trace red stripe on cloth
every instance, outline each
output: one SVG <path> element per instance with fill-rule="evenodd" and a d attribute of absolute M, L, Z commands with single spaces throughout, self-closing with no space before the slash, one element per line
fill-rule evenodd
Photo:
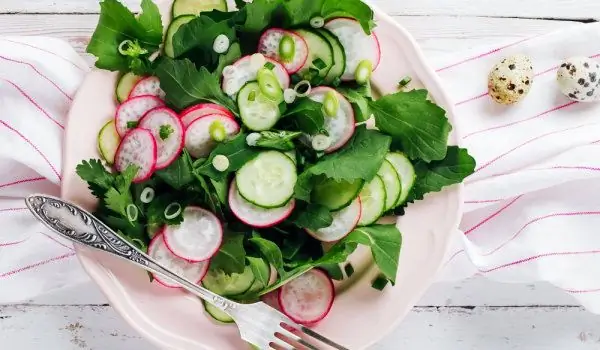
<path fill-rule="evenodd" d="M 0 40 L 20 45 L 25 46 L 39 50 L 43 52 L 45 52 L 63 60 L 69 63 L 82 71 L 86 71 L 87 70 L 81 67 L 77 64 L 72 61 L 53 52 L 33 45 L 21 42 L 11 40 L 4 38 L 0 38 Z"/>
<path fill-rule="evenodd" d="M 528 222 L 519 229 L 513 236 L 503 243 L 494 249 L 486 253 L 480 254 L 483 256 L 488 256 L 493 254 L 501 249 L 514 240 L 530 226 L 541 221 L 552 218 L 561 217 L 589 216 L 593 216 L 600 215 L 600 211 L 590 211 L 588 212 L 570 212 L 549 214 L 544 216 L 537 217 Z"/>
<path fill-rule="evenodd" d="M 1 79 L 6 82 L 10 84 L 21 93 L 21 95 L 25 97 L 27 99 L 41 112 L 49 119 L 61 128 L 64 129 L 64 126 L 59 122 L 50 116 L 38 103 L 23 90 L 17 85 L 11 81 L 4 79 L 0 78 Z"/>
<path fill-rule="evenodd" d="M 599 289 L 595 289 L 579 290 L 567 289 L 563 289 L 565 292 L 573 294 L 582 294 L 591 293 L 600 292 L 600 287 Z"/>
<path fill-rule="evenodd" d="M 534 116 L 529 118 L 498 126 L 485 129 L 470 133 L 464 136 L 463 139 L 464 140 L 476 135 L 490 131 L 495 130 L 501 129 L 519 124 L 536 119 L 552 113 L 553 112 L 561 110 L 579 103 L 575 101 L 572 101 L 565 104 L 558 106 L 552 108 Z"/>
<path fill-rule="evenodd" d="M 15 208 L 8 208 L 0 209 L 0 212 L 7 212 L 24 211 L 29 209 L 26 207 L 17 207 Z"/>
<path fill-rule="evenodd" d="M 497 211 L 480 222 L 471 228 L 465 231 L 463 234 L 468 235 L 478 229 L 485 224 L 499 215 L 511 206 L 521 198 L 524 196 L 522 195 L 515 198 Z"/>
<path fill-rule="evenodd" d="M 0 120 L 0 123 L 15 133 L 31 146 L 46 162 L 51 168 L 54 173 L 55 173 L 59 180 L 61 180 L 61 178 L 60 174 L 46 156 L 40 151 L 38 147 L 34 144 L 20 132 L 8 124 L 4 121 Z"/>
<path fill-rule="evenodd" d="M 484 53 L 464 60 L 436 70 L 438 73 L 449 69 L 463 64 L 469 62 L 477 60 L 493 54 L 503 50 L 510 47 L 514 46 L 532 39 L 538 36 L 533 36 L 535 37 L 531 37 L 523 39 L 511 44 L 497 48 L 493 50 Z"/>
<path fill-rule="evenodd" d="M 64 244 L 55 238 L 43 232 L 38 232 L 40 233 L 48 238 L 53 241 L 65 248 L 69 249 L 69 250 L 73 251 L 75 250 L 71 247 Z"/>
<path fill-rule="evenodd" d="M 548 136 L 554 135 L 569 131 L 575 130 L 580 128 L 589 126 L 595 124 L 587 124 L 574 127 L 555 131 L 538 136 L 523 143 L 500 155 L 494 158 L 481 166 L 475 170 L 476 173 L 488 167 L 504 157 L 521 148 L 529 144 Z"/>
<path fill-rule="evenodd" d="M 42 177 L 36 177 L 38 178 L 33 178 L 18 180 L 13 181 L 13 182 L 2 184 L 0 184 L 0 188 L 2 188 L 20 184 L 33 182 L 46 180 L 46 178 Z"/>
<path fill-rule="evenodd" d="M 17 245 L 22 243 L 26 241 L 27 239 L 19 241 L 12 242 L 2 243 L 0 243 L 0 247 L 4 247 Z"/>
<path fill-rule="evenodd" d="M 459 106 L 479 99 L 489 95 L 489 93 L 487 92 L 482 94 L 481 94 L 477 96 L 473 97 L 463 101 L 456 103 L 455 106 Z"/>
<path fill-rule="evenodd" d="M 0 55 L 0 59 L 2 59 L 13 62 L 29 66 L 31 68 L 43 78 L 50 83 L 60 91 L 64 96 L 70 100 L 72 100 L 72 97 L 70 96 L 61 88 L 53 81 L 50 79 L 36 68 L 33 64 L 27 62 L 21 61 L 3 56 Z"/>
<path fill-rule="evenodd" d="M 495 203 L 500 202 L 505 200 L 507 199 L 495 199 L 491 200 L 468 200 L 463 203 L 470 204 L 478 204 L 491 203 Z"/>
<path fill-rule="evenodd" d="M 482 273 L 487 273 L 496 271 L 505 268 L 510 267 L 537 260 L 541 258 L 559 256 L 566 256 L 589 255 L 596 254 L 600 253 L 600 250 L 593 250 L 591 251 L 567 252 L 559 252 L 547 253 L 529 257 L 516 261 L 498 266 L 490 269 L 484 270 L 478 270 Z"/>
<path fill-rule="evenodd" d="M 72 252 L 66 254 L 49 259 L 33 264 L 25 266 L 21 268 L 14 270 L 1 274 L 0 275 L 0 279 L 9 277 L 22 272 L 40 267 L 47 264 L 65 259 L 72 257 L 76 255 L 76 253 Z"/>
<path fill-rule="evenodd" d="M 453 254 L 447 261 L 444 266 L 446 266 L 452 262 L 456 257 L 462 253 L 466 252 L 464 251 L 466 250 L 462 249 Z"/>

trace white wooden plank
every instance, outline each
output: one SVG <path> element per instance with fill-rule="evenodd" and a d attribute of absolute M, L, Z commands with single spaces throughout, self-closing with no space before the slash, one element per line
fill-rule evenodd
<path fill-rule="evenodd" d="M 371 0 L 384 10 L 395 15 L 447 15 L 480 16 L 525 17 L 532 17 L 536 18 L 543 17 L 581 19 L 596 18 L 600 17 L 600 2 L 593 0 L 502 0 L 431 0 L 409 1 L 383 0 Z M 2 0 L 0 4 L 0 13 L 13 13 L 17 12 L 32 13 L 95 13 L 99 12 L 98 0 Z M 139 0 L 121 0 L 132 8 L 138 8 Z"/>
<path fill-rule="evenodd" d="M 509 40 L 515 40 L 575 25 L 574 22 L 511 19 L 441 16 L 429 18 L 402 16 L 394 17 L 407 28 L 416 38 L 427 55 L 450 53 L 489 44 L 493 42 Z M 98 19 L 97 15 L 0 15 L 0 35 L 44 35 L 57 37 L 65 39 L 80 52 L 83 53 L 89 37 L 95 28 Z"/>
<path fill-rule="evenodd" d="M 399 328 L 371 350 L 425 349 L 463 350 L 476 349 L 497 350 L 516 349 L 539 350 L 586 350 L 597 349 L 600 345 L 600 332 L 597 326 L 600 317 L 572 307 L 510 308 L 493 308 L 481 307 L 473 309 L 443 308 L 415 308 Z M 120 350 L 143 349 L 151 350 L 156 348 L 142 339 L 127 325 L 122 321 L 110 307 L 74 306 L 0 306 L 0 342 L 2 349 L 37 350 L 42 348 L 50 350 L 103 349 Z"/>

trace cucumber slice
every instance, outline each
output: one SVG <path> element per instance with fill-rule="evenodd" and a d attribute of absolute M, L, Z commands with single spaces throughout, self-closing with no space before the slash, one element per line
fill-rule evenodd
<path fill-rule="evenodd" d="M 309 51 L 308 57 L 304 66 L 298 71 L 299 75 L 305 79 L 318 84 L 325 80 L 334 63 L 334 55 L 332 46 L 326 38 L 314 30 L 300 29 L 295 31 L 295 33 L 301 36 L 307 43 Z M 314 63 L 319 61 L 323 67 L 319 67 L 318 72 L 312 70 L 317 69 Z"/>
<path fill-rule="evenodd" d="M 166 56 L 171 58 L 175 58 L 173 46 L 173 38 L 176 33 L 182 25 L 189 22 L 197 16 L 193 15 L 183 15 L 173 19 L 168 28 L 166 33 L 164 45 L 164 52 Z"/>
<path fill-rule="evenodd" d="M 385 209 L 386 211 L 394 208 L 396 203 L 397 203 L 401 193 L 401 184 L 399 176 L 389 161 L 385 160 L 382 165 L 378 173 L 383 181 L 385 187 L 386 193 L 386 202 Z"/>
<path fill-rule="evenodd" d="M 395 206 L 398 206 L 404 204 L 414 184 L 416 176 L 414 168 L 410 160 L 403 153 L 397 152 L 393 152 L 395 153 L 390 153 L 386 156 L 386 160 L 392 165 L 398 174 L 401 182 L 401 193 Z"/>
<path fill-rule="evenodd" d="M 130 72 L 129 72 L 122 75 L 118 80 L 115 92 L 117 101 L 121 103 L 128 99 L 131 91 L 133 88 L 143 77 L 138 76 Z"/>
<path fill-rule="evenodd" d="M 278 208 L 283 206 L 292 198 L 297 180 L 297 171 L 296 166 L 290 158 L 281 152 L 273 151 L 267 151 L 260 154 L 251 161 L 245 164 L 236 174 L 236 181 L 239 193 L 248 201 L 258 206 L 265 208 Z"/>
<path fill-rule="evenodd" d="M 285 152 L 284 154 L 290 158 L 294 163 L 295 164 L 297 164 L 297 154 L 295 150 L 293 150 L 291 151 Z"/>
<path fill-rule="evenodd" d="M 364 185 L 364 180 L 356 180 L 353 182 L 342 181 L 338 182 L 332 179 L 321 177 L 316 182 L 316 184 L 313 190 L 312 199 L 315 203 L 325 206 L 332 211 L 338 211 L 350 205 L 354 199 L 358 196 Z"/>
<path fill-rule="evenodd" d="M 229 323 L 234 323 L 234 320 L 229 315 L 217 308 L 211 304 L 210 304 L 205 301 L 203 301 L 203 305 L 206 312 L 210 317 L 219 322 L 224 323 L 231 324 Z"/>
<path fill-rule="evenodd" d="M 263 259 L 259 258 L 254 260 L 258 263 L 254 266 L 254 269 L 259 269 L 258 274 L 259 273 L 264 276 L 270 276 L 271 272 L 271 268 L 270 265 Z M 267 287 L 262 281 L 257 278 L 256 278 L 252 285 L 249 289 L 248 292 L 253 293 L 255 293 L 260 291 Z"/>
<path fill-rule="evenodd" d="M 376 222 L 384 213 L 386 202 L 386 193 L 384 183 L 380 176 L 376 176 L 373 180 L 364 187 L 360 194 L 362 206 L 361 211 L 361 216 L 359 222 L 359 226 L 367 226 Z"/>
<path fill-rule="evenodd" d="M 103 126 L 98 135 L 98 148 L 101 155 L 104 160 L 110 165 L 114 164 L 115 155 L 119 146 L 120 142 L 120 137 L 116 130 L 114 121 L 111 120 Z"/>
<path fill-rule="evenodd" d="M 333 65 L 331 69 L 325 78 L 324 83 L 330 84 L 342 76 L 345 70 L 346 66 L 346 55 L 343 47 L 341 43 L 337 37 L 327 29 L 318 29 L 317 32 L 327 39 L 332 47 L 333 57 Z"/>
<path fill-rule="evenodd" d="M 241 118 L 245 126 L 254 131 L 265 131 L 271 129 L 278 121 L 281 115 L 281 114 L 278 104 L 263 95 L 257 82 L 252 82 L 246 84 L 240 91 L 238 95 L 238 104 L 240 111 Z"/>
<path fill-rule="evenodd" d="M 255 277 L 250 266 L 246 266 L 243 273 L 239 274 L 233 274 L 229 275 L 219 270 L 210 270 L 202 281 L 203 286 L 213 292 L 222 296 L 230 296 L 242 294 L 249 290 L 253 283 L 254 283 Z"/>
<path fill-rule="evenodd" d="M 224 12 L 228 11 L 227 0 L 175 0 L 172 7 L 172 18 L 176 18 L 183 15 L 193 15 L 197 16 L 201 12 L 206 12 L 216 10 Z"/>

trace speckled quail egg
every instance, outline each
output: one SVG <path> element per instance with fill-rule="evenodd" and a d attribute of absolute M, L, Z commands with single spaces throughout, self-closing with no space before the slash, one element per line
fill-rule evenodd
<path fill-rule="evenodd" d="M 564 61 L 559 68 L 557 75 L 557 79 L 561 92 L 573 100 L 583 102 L 591 102 L 600 100 L 600 63 L 592 59 L 585 57 L 573 57 Z"/>
<path fill-rule="evenodd" d="M 534 74 L 531 59 L 524 55 L 515 55 L 505 58 L 494 66 L 489 75 L 488 83 L 489 93 L 493 100 L 501 104 L 509 105 L 521 101 L 529 92 L 533 83 Z"/>

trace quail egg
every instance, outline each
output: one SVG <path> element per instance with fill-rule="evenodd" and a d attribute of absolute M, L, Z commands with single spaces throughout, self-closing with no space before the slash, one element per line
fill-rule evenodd
<path fill-rule="evenodd" d="M 574 101 L 589 102 L 600 100 L 600 63 L 589 58 L 585 57 L 573 57 L 564 61 L 558 70 L 557 79 L 561 92 Z"/>
<path fill-rule="evenodd" d="M 534 74 L 531 59 L 524 55 L 514 55 L 505 58 L 494 66 L 489 74 L 488 83 L 489 93 L 492 99 L 498 103 L 508 105 L 516 103 L 522 100 L 529 92 L 533 83 Z"/>

